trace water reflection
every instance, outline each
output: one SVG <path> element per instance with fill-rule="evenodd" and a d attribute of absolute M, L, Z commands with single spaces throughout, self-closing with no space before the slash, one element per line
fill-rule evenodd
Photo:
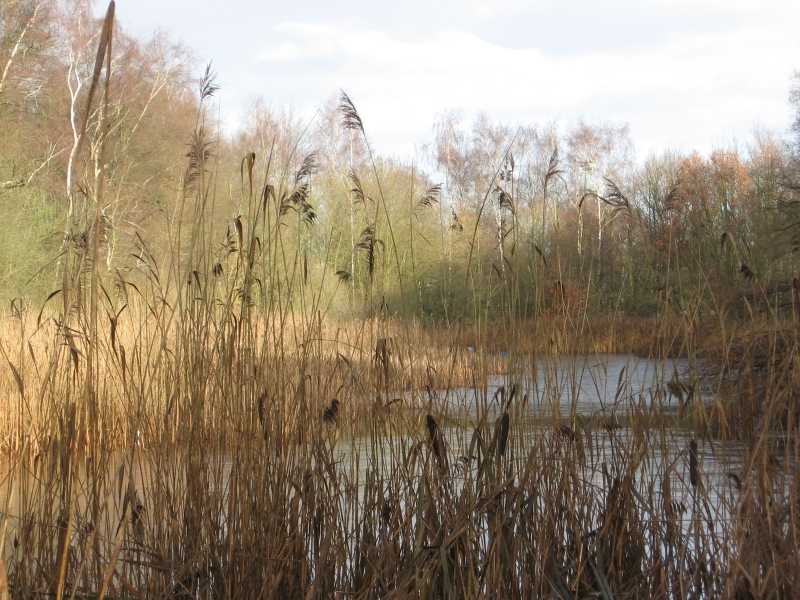
<path fill-rule="evenodd" d="M 683 525 L 684 534 L 699 518 L 723 528 L 735 511 L 736 496 L 730 473 L 741 474 L 744 449 L 741 443 L 701 438 L 698 449 L 699 488 L 690 484 L 688 448 L 696 434 L 685 426 L 666 426 L 660 419 L 676 413 L 680 400 L 669 391 L 668 382 L 687 382 L 690 363 L 685 359 L 648 359 L 629 355 L 551 356 L 519 360 L 509 374 L 488 376 L 486 388 L 463 388 L 406 393 L 406 406 L 418 412 L 419 432 L 377 441 L 366 435 L 340 441 L 334 454 L 354 481 L 362 482 L 369 472 L 374 477 L 376 464 L 380 464 L 379 472 L 389 478 L 395 458 L 407 455 L 413 445 L 422 446 L 428 437 L 423 418 L 426 413 L 436 415 L 448 447 L 450 475 L 457 487 L 474 477 L 474 431 L 482 425 L 493 425 L 505 410 L 526 423 L 513 432 L 524 439 L 517 439 L 508 459 L 517 462 L 516 473 L 522 472 L 526 449 L 538 445 L 552 452 L 562 452 L 565 445 L 571 445 L 575 471 L 586 486 L 595 490 L 600 503 L 616 478 L 633 477 L 637 493 L 647 496 L 654 513 L 642 516 L 656 520 L 665 500 L 672 518 Z M 711 396 L 697 396 L 702 403 L 712 401 Z M 634 465 L 634 471 L 627 473 L 617 469 Z"/>

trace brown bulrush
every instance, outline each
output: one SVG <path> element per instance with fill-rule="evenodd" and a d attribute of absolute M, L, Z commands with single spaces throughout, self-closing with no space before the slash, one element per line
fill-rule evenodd
<path fill-rule="evenodd" d="M 338 419 L 339 413 L 339 400 L 335 398 L 332 399 L 330 404 L 325 410 L 323 414 L 323 420 L 328 423 L 334 422 Z"/>

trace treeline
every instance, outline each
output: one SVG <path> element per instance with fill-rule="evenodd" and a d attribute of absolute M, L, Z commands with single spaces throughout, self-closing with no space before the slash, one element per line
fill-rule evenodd
<path fill-rule="evenodd" d="M 0 287 L 5 307 L 16 297 L 39 303 L 58 286 L 62 257 L 91 238 L 101 169 L 105 187 L 102 199 L 102 272 L 113 278 L 135 280 L 143 261 L 143 247 L 164 272 L 192 248 L 193 264 L 185 267 L 195 282 L 239 289 L 241 303 L 268 306 L 276 293 L 298 305 L 313 297 L 315 309 L 339 315 L 385 314 L 432 319 L 523 317 L 587 309 L 591 314 L 653 315 L 665 306 L 694 320 L 730 312 L 744 314 L 773 309 L 789 315 L 798 289 L 796 252 L 800 247 L 799 119 L 792 138 L 759 131 L 744 145 L 720 149 L 707 156 L 669 151 L 637 162 L 627 127 L 603 122 L 511 126 L 480 117 L 470 127 L 454 111 L 438 117 L 432 140 L 413 162 L 377 155 L 368 143 L 369 128 L 347 95 L 335 96 L 311 120 L 290 110 L 253 101 L 238 132 L 222 135 L 209 106 L 214 94 L 213 72 L 207 71 L 198 92 L 193 54 L 162 33 L 140 40 L 115 29 L 109 84 L 105 157 L 101 145 L 102 102 L 96 101 L 86 110 L 100 28 L 87 2 L 12 0 L 0 8 L 0 214 L 5 226 L 0 243 Z M 244 290 L 237 280 L 238 254 L 246 250 L 252 266 L 259 264 L 257 284 Z M 790 100 L 800 115 L 797 81 Z M 77 143 L 83 119 L 87 122 L 85 144 Z M 285 287 L 297 277 L 303 285 Z"/>
<path fill-rule="evenodd" d="M 0 219 L 4 224 L 0 252 L 0 286 L 4 307 L 15 297 L 39 298 L 56 288 L 60 259 L 70 242 L 80 243 L 94 214 L 100 164 L 105 164 L 105 188 L 103 214 L 106 266 L 110 270 L 127 264 L 126 247 L 131 236 L 149 231 L 154 213 L 171 210 L 185 165 L 185 155 L 197 110 L 195 61 L 190 51 L 160 32 L 147 39 L 137 39 L 116 28 L 112 42 L 112 72 L 107 119 L 108 135 L 104 159 L 101 155 L 100 128 L 102 106 L 97 93 L 90 109 L 86 109 L 96 59 L 101 23 L 93 15 L 91 2 L 83 0 L 4 0 L 0 5 Z M 85 119 L 87 132 L 82 143 L 78 139 Z"/>

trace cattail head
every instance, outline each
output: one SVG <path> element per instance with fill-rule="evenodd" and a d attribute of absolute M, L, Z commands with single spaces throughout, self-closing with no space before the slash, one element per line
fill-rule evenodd
<path fill-rule="evenodd" d="M 381 519 L 384 523 L 388 524 L 391 518 L 392 509 L 392 505 L 389 496 L 383 500 L 381 511 Z"/>
<path fill-rule="evenodd" d="M 696 439 L 691 439 L 689 447 L 689 457 L 690 479 L 691 485 L 695 488 L 698 484 L 698 451 Z"/>
<path fill-rule="evenodd" d="M 509 413 L 505 411 L 500 420 L 499 425 L 498 454 L 504 457 L 506 448 L 509 431 L 510 421 Z"/>
<path fill-rule="evenodd" d="M 426 423 L 428 430 L 430 443 L 439 464 L 441 465 L 443 460 L 442 456 L 441 435 L 436 420 L 432 415 L 428 414 L 426 417 Z"/>
<path fill-rule="evenodd" d="M 570 441 L 574 441 L 575 437 L 575 434 L 572 428 L 565 424 L 559 427 L 557 431 L 561 436 Z"/>
<path fill-rule="evenodd" d="M 428 429 L 431 442 L 437 437 L 438 433 L 438 425 L 435 419 L 432 415 L 428 414 L 426 417 L 426 425 Z"/>
<path fill-rule="evenodd" d="M 740 268 L 740 272 L 744 279 L 749 282 L 754 281 L 755 275 L 749 266 L 745 263 L 741 263 Z"/>
<path fill-rule="evenodd" d="M 323 421 L 329 423 L 334 422 L 338 419 L 339 409 L 339 402 L 337 398 L 332 399 L 330 404 L 325 410 L 323 414 Z"/>

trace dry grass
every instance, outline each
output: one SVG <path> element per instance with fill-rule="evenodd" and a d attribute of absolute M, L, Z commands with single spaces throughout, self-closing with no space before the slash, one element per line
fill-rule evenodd
<path fill-rule="evenodd" d="M 721 400 L 707 407 L 694 385 L 696 372 L 680 380 L 680 426 L 666 385 L 618 395 L 620 420 L 582 415 L 560 404 L 578 375 L 548 379 L 541 406 L 553 416 L 534 417 L 523 357 L 537 348 L 510 346 L 505 358 L 488 341 L 498 328 L 472 328 L 476 345 L 469 350 L 463 328 L 422 329 L 406 322 L 376 319 L 352 323 L 330 323 L 291 312 L 249 310 L 242 319 L 229 316 L 243 308 L 236 298 L 227 306 L 210 296 L 183 305 L 143 293 L 121 312 L 106 299 L 102 313 L 119 315 L 92 333 L 89 309 L 77 302 L 70 327 L 59 316 L 9 318 L 2 339 L 10 368 L 4 371 L 5 401 L 0 416 L 6 457 L 3 488 L 6 504 L 4 555 L 10 589 L 16 598 L 56 593 L 88 597 L 105 587 L 112 597 L 506 597 L 792 597 L 797 587 L 795 371 L 785 359 L 758 380 L 765 391 L 751 407 L 758 419 L 742 445 L 729 427 L 710 437 L 712 419 L 732 421 L 736 412 Z M 496 395 L 486 388 L 490 373 L 505 372 L 506 389 Z"/>
<path fill-rule="evenodd" d="M 263 598 L 688 598 L 789 598 L 800 594 L 798 524 L 796 335 L 776 322 L 765 343 L 743 345 L 735 373 L 728 353 L 720 357 L 713 402 L 701 394 L 696 323 L 668 312 L 650 321 L 593 321 L 576 308 L 526 322 L 509 317 L 491 323 L 459 317 L 449 326 L 418 327 L 411 321 L 377 318 L 339 324 L 325 317 L 321 290 L 308 279 L 307 262 L 293 235 L 310 221 L 304 173 L 254 192 L 253 160 L 241 162 L 249 184 L 247 215 L 234 220 L 225 257 L 219 260 L 206 208 L 213 203 L 211 154 L 203 135 L 201 113 L 167 256 L 155 258 L 141 240 L 133 272 L 103 275 L 98 267 L 99 217 L 68 245 L 59 292 L 40 316 L 18 312 L 6 321 L 0 342 L 7 367 L 0 373 L 3 523 L 1 569 L 12 597 Z M 676 352 L 689 358 L 689 371 L 679 378 L 668 372 L 652 387 L 631 390 L 620 375 L 612 401 L 590 416 L 577 411 L 578 370 L 546 371 L 541 387 L 532 386 L 535 356 L 621 350 L 644 353 L 660 364 Z M 744 388 L 733 403 L 719 395 L 732 380 Z M 502 373 L 504 386 L 496 391 L 489 378 Z M 210 77 L 204 80 L 203 100 L 215 89 Z M 362 127 L 351 102 L 350 123 Z"/>

